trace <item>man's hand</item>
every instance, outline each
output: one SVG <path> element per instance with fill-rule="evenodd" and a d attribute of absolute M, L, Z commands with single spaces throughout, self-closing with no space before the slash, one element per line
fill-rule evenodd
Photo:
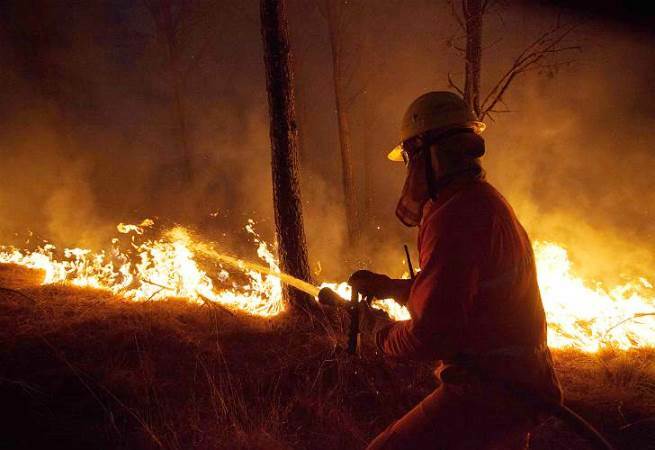
<path fill-rule="evenodd" d="M 389 297 L 392 291 L 391 286 L 393 280 L 385 275 L 379 274 L 366 270 L 358 270 L 351 275 L 347 283 L 354 289 L 365 297 L 375 297 L 380 299 Z"/>
<path fill-rule="evenodd" d="M 365 334 L 375 335 L 378 331 L 394 322 L 385 311 L 373 308 L 366 302 L 360 302 L 359 306 L 360 322 L 360 331 Z"/>

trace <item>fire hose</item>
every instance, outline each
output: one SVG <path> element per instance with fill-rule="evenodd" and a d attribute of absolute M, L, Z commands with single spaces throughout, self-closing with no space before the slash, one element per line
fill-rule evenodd
<path fill-rule="evenodd" d="M 535 408 L 558 418 L 570 427 L 575 433 L 584 438 L 599 450 L 616 450 L 591 424 L 570 408 L 558 402 L 553 402 L 545 400 L 536 395 L 528 389 L 518 386 L 513 383 L 495 379 L 486 375 L 483 370 L 477 370 L 473 367 L 469 366 L 479 379 L 486 382 L 500 384 L 509 392 Z M 318 300 L 323 305 L 345 308 L 350 318 L 350 323 L 347 336 L 347 349 L 349 354 L 354 355 L 359 353 L 361 337 L 360 326 L 360 294 L 353 288 L 351 294 L 351 301 L 348 302 L 335 292 L 326 287 L 319 290 Z M 370 303 L 371 298 L 364 297 L 363 301 Z"/>
<path fill-rule="evenodd" d="M 360 321 L 360 306 L 359 293 L 353 288 L 351 292 L 351 301 L 348 302 L 330 288 L 324 287 L 319 292 L 317 297 L 321 305 L 323 305 L 345 309 L 348 313 L 350 321 L 347 337 L 347 350 L 350 355 L 358 354 L 361 342 Z"/>
<path fill-rule="evenodd" d="M 305 282 L 286 274 L 275 273 L 283 281 L 311 295 L 316 296 L 322 305 L 327 305 L 346 309 L 350 318 L 350 322 L 347 339 L 347 349 L 349 354 L 354 355 L 359 353 L 361 337 L 360 326 L 360 301 L 359 294 L 356 289 L 352 290 L 350 303 L 335 292 L 326 287 L 319 290 Z M 528 399 L 538 409 L 557 417 L 572 428 L 577 433 L 593 443 L 596 448 L 606 450 L 614 450 L 611 444 L 590 424 L 567 406 L 538 399 L 528 390 L 506 383 L 507 390 L 524 399 Z M 206 246 L 196 246 L 208 255 L 239 267 L 244 263 L 240 260 L 220 254 Z M 414 279 L 415 274 L 412 266 L 408 248 L 405 244 L 404 248 L 411 279 Z M 247 264 L 250 268 L 264 273 L 274 273 L 269 268 L 253 264 Z M 481 379 L 485 379 L 483 371 L 478 371 Z M 372 298 L 365 297 L 364 301 L 370 304 Z M 489 380 L 491 382 L 498 382 L 498 380 Z"/>

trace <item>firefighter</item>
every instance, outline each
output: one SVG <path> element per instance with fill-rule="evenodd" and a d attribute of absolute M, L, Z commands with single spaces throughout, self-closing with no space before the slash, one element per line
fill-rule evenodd
<path fill-rule="evenodd" d="M 387 428 L 368 446 L 369 450 L 408 449 L 524 449 L 528 446 L 529 433 L 545 416 L 536 405 L 544 402 L 561 404 L 562 395 L 547 344 L 546 320 L 538 286 L 534 257 L 529 238 L 508 202 L 486 179 L 479 159 L 485 152 L 485 144 L 480 134 L 485 128 L 459 96 L 449 92 L 428 92 L 412 102 L 403 118 L 400 144 L 389 153 L 388 159 L 406 163 L 407 176 L 395 215 L 408 227 L 418 227 L 418 246 L 420 270 L 414 280 L 396 280 L 364 270 L 355 272 L 348 282 L 363 295 L 384 298 L 392 297 L 409 309 L 411 320 L 388 323 L 373 314 L 365 314 L 363 327 L 369 327 L 381 352 L 391 357 L 435 362 L 439 387 L 401 418 Z"/>

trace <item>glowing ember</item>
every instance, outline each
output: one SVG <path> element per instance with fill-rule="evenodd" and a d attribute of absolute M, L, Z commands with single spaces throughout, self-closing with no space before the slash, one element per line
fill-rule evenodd
<path fill-rule="evenodd" d="M 116 238 L 110 254 L 77 248 L 64 250 L 64 258 L 57 258 L 55 246 L 47 244 L 33 252 L 0 246 L 0 263 L 11 263 L 45 271 L 43 284 L 66 282 L 75 285 L 109 290 L 115 294 L 138 301 L 159 300 L 170 297 L 184 297 L 197 302 L 215 302 L 229 308 L 264 317 L 277 315 L 285 309 L 282 293 L 282 280 L 316 296 L 318 288 L 280 272 L 276 259 L 265 242 L 255 233 L 252 220 L 245 226 L 257 247 L 257 254 L 264 264 L 255 264 L 221 253 L 208 244 L 194 240 L 184 228 L 179 227 L 166 231 L 161 240 L 147 240 L 139 244 L 135 243 L 134 236 L 140 236 L 154 223 L 147 219 L 138 225 L 121 224 L 117 227 L 120 233 L 132 233 L 133 252 L 121 252 Z M 549 344 L 553 347 L 572 347 L 593 352 L 608 344 L 622 349 L 655 345 L 655 294 L 649 280 L 642 278 L 607 290 L 597 283 L 593 286 L 571 273 L 571 266 L 566 250 L 557 244 L 537 241 L 534 246 L 543 300 L 549 322 Z M 375 301 L 373 306 L 388 312 L 396 321 L 409 319 L 408 310 L 389 299 Z M 199 268 L 198 257 L 208 258 L 222 264 L 214 275 Z M 330 287 L 346 299 L 350 299 L 350 287 L 345 283 L 323 283 L 320 287 Z M 234 278 L 228 269 L 236 268 L 241 275 Z"/>

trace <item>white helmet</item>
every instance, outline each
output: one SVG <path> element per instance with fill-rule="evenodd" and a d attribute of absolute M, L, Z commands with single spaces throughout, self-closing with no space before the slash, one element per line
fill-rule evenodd
<path fill-rule="evenodd" d="M 470 128 L 478 134 L 482 133 L 486 127 L 484 123 L 478 120 L 474 113 L 458 95 L 447 91 L 433 91 L 420 96 L 410 105 L 403 117 L 401 128 L 401 143 L 388 153 L 388 159 L 395 161 L 403 161 L 402 152 L 404 142 L 431 130 L 447 129 L 457 127 Z"/>

